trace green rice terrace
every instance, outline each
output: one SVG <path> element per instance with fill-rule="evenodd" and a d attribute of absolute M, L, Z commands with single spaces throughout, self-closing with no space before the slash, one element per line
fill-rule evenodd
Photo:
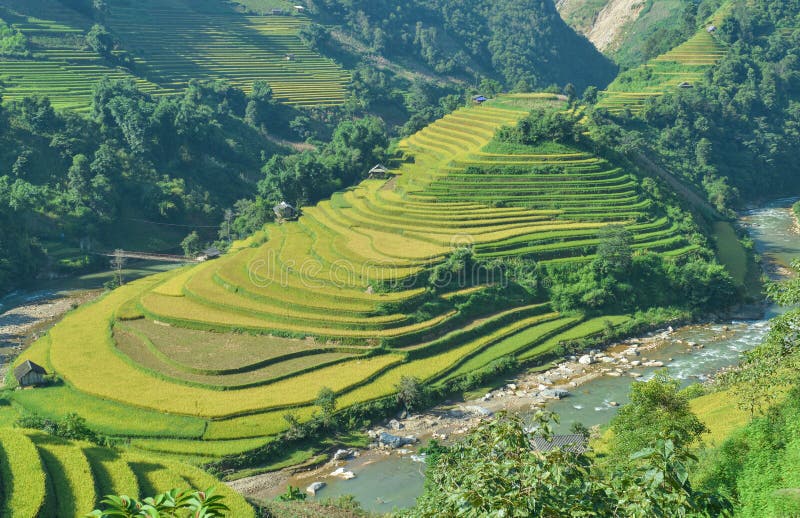
<path fill-rule="evenodd" d="M 499 127 L 513 124 L 535 107 L 566 109 L 566 103 L 548 94 L 518 94 L 457 110 L 400 143 L 401 155 L 386 178 L 373 178 L 303 211 L 298 221 L 268 225 L 221 258 L 132 282 L 69 314 L 17 360 L 33 360 L 59 376 L 63 384 L 13 393 L 14 404 L 41 415 L 55 417 L 76 408 L 98 432 L 131 439 L 131 449 L 206 462 L 262 446 L 288 428 L 284 415 L 290 411 L 302 422 L 319 410 L 313 404 L 321 388 L 330 387 L 336 394 L 339 409 L 392 396 L 401 377 L 414 376 L 433 386 L 482 368 L 501 357 L 513 355 L 523 362 L 539 362 L 562 341 L 598 334 L 608 325 L 624 325 L 630 318 L 623 315 L 591 319 L 556 313 L 547 302 L 521 304 L 510 294 L 505 307 L 493 308 L 490 314 L 460 313 L 465 301 L 491 286 L 492 278 L 439 292 L 430 300 L 430 292 L 410 281 L 425 276 L 458 249 L 469 245 L 479 259 L 531 257 L 542 263 L 585 261 L 593 257 L 600 227 L 614 223 L 626 226 L 634 234 L 634 249 L 658 252 L 671 259 L 692 254 L 697 251 L 638 189 L 636 177 L 593 155 L 562 145 L 521 154 L 492 141 Z"/>
<path fill-rule="evenodd" d="M 134 454 L 123 454 L 86 442 L 71 442 L 37 431 L 0 428 L 0 478 L 4 499 L 1 515 L 30 518 L 41 516 L 82 516 L 92 511 L 104 496 L 110 494 L 122 494 L 136 497 L 150 495 L 176 488 L 193 488 L 204 490 L 213 487 L 224 496 L 233 516 L 241 517 L 254 516 L 253 510 L 242 497 L 198 468 L 174 461 L 155 460 Z"/>
<path fill-rule="evenodd" d="M 620 74 L 601 95 L 597 106 L 606 109 L 612 113 L 618 113 L 626 109 L 636 112 L 640 111 L 649 99 L 663 95 L 665 92 L 681 88 L 693 88 L 695 84 L 703 80 L 704 75 L 725 53 L 725 47 L 715 35 L 716 26 L 723 17 L 729 6 L 725 5 L 690 39 L 667 52 L 638 67 Z"/>
<path fill-rule="evenodd" d="M 56 108 L 86 111 L 90 107 L 92 86 L 104 78 L 133 79 L 143 91 L 158 95 L 179 92 L 192 79 L 220 79 L 249 92 L 254 81 L 267 81 L 278 101 L 297 106 L 342 105 L 350 78 L 348 73 L 335 63 L 311 50 L 299 39 L 298 30 L 310 20 L 298 15 L 245 15 L 224 4 L 195 4 L 182 0 L 109 1 L 110 15 L 105 23 L 120 41 L 120 45 L 133 59 L 133 66 L 126 68 L 110 63 L 87 46 L 84 38 L 93 23 L 90 19 L 55 0 L 3 0 L 0 4 L 0 18 L 27 38 L 30 47 L 29 56 L 0 58 L 0 77 L 3 99 L 9 102 L 36 94 L 49 97 Z"/>

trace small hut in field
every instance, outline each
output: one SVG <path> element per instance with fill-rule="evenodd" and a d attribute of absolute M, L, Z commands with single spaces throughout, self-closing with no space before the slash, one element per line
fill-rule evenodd
<path fill-rule="evenodd" d="M 482 104 L 490 99 L 482 95 L 479 95 L 472 98 L 474 99 L 471 100 L 477 104 Z"/>
<path fill-rule="evenodd" d="M 296 219 L 299 215 L 297 209 L 291 205 L 284 201 L 281 202 L 273 207 L 273 211 L 278 221 L 286 221 Z"/>
<path fill-rule="evenodd" d="M 388 169 L 381 164 L 377 164 L 369 171 L 368 176 L 369 179 L 385 179 L 389 177 L 390 173 Z"/>
<path fill-rule="evenodd" d="M 14 375 L 20 387 L 29 387 L 44 384 L 44 378 L 47 374 L 46 370 L 39 365 L 29 360 L 27 360 L 14 369 Z"/>
<path fill-rule="evenodd" d="M 197 258 L 197 260 L 202 262 L 219 258 L 223 253 L 216 247 L 212 246 L 204 250 Z"/>
<path fill-rule="evenodd" d="M 683 81 L 685 82 L 681 82 L 678 86 L 682 89 L 689 89 L 693 88 L 693 85 L 689 82 Z"/>

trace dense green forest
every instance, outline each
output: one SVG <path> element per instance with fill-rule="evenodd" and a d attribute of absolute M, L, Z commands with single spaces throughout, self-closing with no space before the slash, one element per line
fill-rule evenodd
<path fill-rule="evenodd" d="M 800 36 L 797 30 L 800 7 L 796 2 L 765 1 L 746 6 L 737 2 L 716 33 L 728 46 L 727 52 L 704 80 L 689 88 L 676 89 L 648 100 L 640 113 L 624 112 L 612 118 L 601 110 L 593 115 L 619 148 L 647 150 L 667 169 L 698 187 L 719 210 L 726 211 L 746 201 L 778 192 L 790 192 L 800 186 L 800 172 L 793 153 L 800 143 L 797 103 L 800 99 L 800 65 L 796 54 Z M 631 71 L 631 81 L 646 81 L 638 71 Z"/>
<path fill-rule="evenodd" d="M 355 37 L 373 53 L 403 62 L 411 56 L 439 74 L 463 76 L 476 82 L 481 76 L 499 80 L 505 87 L 523 91 L 573 83 L 581 90 L 590 85 L 606 85 L 613 77 L 616 68 L 584 38 L 573 32 L 560 18 L 551 0 L 506 0 L 490 2 L 483 0 L 457 1 L 449 0 L 423 1 L 416 0 L 394 1 L 373 1 L 313 0 L 310 4 L 323 22 L 342 23 L 345 31 Z M 329 31 L 319 28 L 306 34 L 315 45 L 331 37 Z"/>
<path fill-rule="evenodd" d="M 86 267 L 89 256 L 75 265 L 75 248 L 105 250 L 120 246 L 168 251 L 176 246 L 168 241 L 182 235 L 177 231 L 163 231 L 171 225 L 203 227 L 222 219 L 222 210 L 254 187 L 262 161 L 278 152 L 287 152 L 264 138 L 258 127 L 267 119 L 278 120 L 282 109 L 273 102 L 267 85 L 250 95 L 218 83 L 192 83 L 183 96 L 154 99 L 127 82 L 103 82 L 96 87 L 92 113 L 89 118 L 53 110 L 47 98 L 31 98 L 2 108 L 0 159 L 4 173 L 0 178 L 0 211 L 4 232 L 0 239 L 0 286 L 6 287 L 13 281 L 31 278 L 45 267 L 62 272 Z M 63 263 L 47 264 L 61 255 L 66 258 Z M 213 232 L 205 238 L 214 240 Z"/>

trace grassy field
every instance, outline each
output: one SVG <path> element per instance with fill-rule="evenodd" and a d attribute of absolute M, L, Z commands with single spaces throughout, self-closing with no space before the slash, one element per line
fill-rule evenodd
<path fill-rule="evenodd" d="M 542 262 L 583 262 L 593 258 L 599 228 L 612 222 L 627 226 L 634 235 L 634 247 L 676 257 L 696 251 L 667 216 L 655 214 L 634 176 L 589 153 L 563 145 L 547 144 L 531 147 L 501 145 L 493 140 L 497 128 L 514 123 L 533 107 L 559 110 L 567 108 L 563 99 L 546 94 L 504 96 L 483 105 L 461 108 L 399 143 L 400 153 L 414 159 L 397 161 L 388 180 L 367 180 L 313 207 L 305 207 L 298 222 L 267 225 L 257 238 L 234 244 L 232 251 L 217 260 L 135 281 L 72 313 L 22 355 L 59 374 L 61 385 L 13 394 L 15 406 L 53 418 L 75 408 L 97 429 L 113 436 L 132 438 L 132 451 L 205 462 L 259 447 L 287 429 L 286 412 L 305 422 L 320 410 L 312 403 L 323 386 L 336 391 L 338 409 L 391 396 L 402 376 L 415 376 L 430 383 L 441 383 L 479 370 L 498 358 L 513 355 L 528 363 L 540 362 L 562 343 L 599 333 L 630 318 L 623 315 L 592 319 L 557 314 L 549 305 L 513 302 L 463 316 L 458 305 L 493 282 L 485 278 L 432 296 L 407 280 L 423 277 L 457 247 L 472 246 L 479 258 L 529 257 Z M 154 482 L 138 476 L 141 491 Z M 124 484 L 109 474 L 104 485 Z M 389 280 L 400 283 L 396 289 L 382 289 Z M 150 477 L 168 476 L 159 468 Z"/>
<path fill-rule="evenodd" d="M 295 15 L 291 5 L 283 5 L 287 16 L 262 15 L 274 8 L 260 0 L 249 15 L 223 2 L 194 4 L 177 0 L 109 1 L 111 16 L 104 22 L 120 38 L 122 48 L 134 56 L 134 67 L 128 69 L 110 64 L 83 44 L 85 34 L 95 22 L 56 0 L 5 0 L 0 4 L 2 19 L 26 36 L 32 48 L 29 58 L 0 58 L 0 77 L 4 101 L 12 101 L 36 94 L 50 97 L 56 108 L 87 112 L 90 106 L 92 86 L 104 78 L 133 80 L 143 91 L 156 95 L 166 95 L 182 91 L 191 79 L 221 79 L 248 92 L 255 81 L 268 81 L 278 101 L 299 106 L 342 105 L 350 76 L 341 67 L 307 48 L 298 37 L 298 31 L 309 19 Z"/>

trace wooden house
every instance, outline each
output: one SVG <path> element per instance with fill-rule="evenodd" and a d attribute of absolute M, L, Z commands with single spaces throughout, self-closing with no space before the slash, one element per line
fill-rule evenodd
<path fill-rule="evenodd" d="M 197 258 L 198 261 L 206 261 L 215 259 L 220 257 L 223 253 L 217 248 L 212 246 L 204 250 Z"/>
<path fill-rule="evenodd" d="M 47 374 L 46 370 L 39 365 L 29 360 L 27 360 L 14 369 L 14 375 L 20 387 L 29 387 L 39 385 L 44 383 L 44 378 Z"/>
<path fill-rule="evenodd" d="M 385 179 L 389 177 L 390 173 L 388 169 L 381 164 L 378 164 L 369 170 L 368 177 L 370 179 Z"/>
<path fill-rule="evenodd" d="M 273 211 L 278 221 L 284 221 L 296 219 L 298 216 L 298 211 L 293 206 L 289 204 L 283 201 L 273 207 Z"/>
<path fill-rule="evenodd" d="M 478 103 L 476 104 L 481 104 L 489 100 L 488 98 L 482 95 L 479 95 L 472 98 L 473 102 Z"/>

